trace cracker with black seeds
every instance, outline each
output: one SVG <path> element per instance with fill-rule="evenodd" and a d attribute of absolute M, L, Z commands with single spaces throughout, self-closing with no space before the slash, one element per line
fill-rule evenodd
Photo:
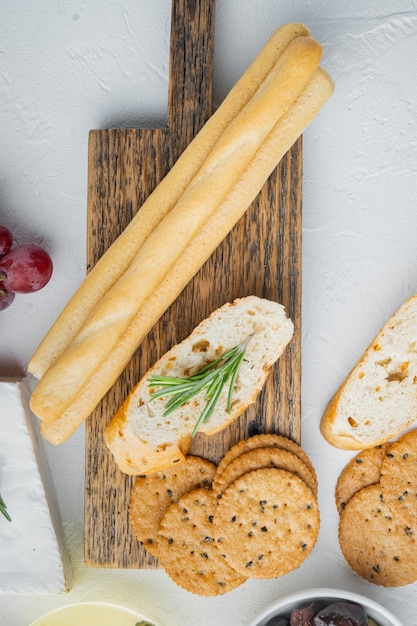
<path fill-rule="evenodd" d="M 273 433 L 261 433 L 237 442 L 225 455 L 218 465 L 216 475 L 220 476 L 229 463 L 242 454 L 256 448 L 262 448 L 271 446 L 286 450 L 298 456 L 308 467 L 313 475 L 317 487 L 317 478 L 315 468 L 306 452 L 295 442 L 287 437 Z"/>
<path fill-rule="evenodd" d="M 217 497 L 220 497 L 226 488 L 235 480 L 242 475 L 253 470 L 272 467 L 289 471 L 293 473 L 305 482 L 315 495 L 317 495 L 317 484 L 314 475 L 303 461 L 296 455 L 286 450 L 270 446 L 268 447 L 252 449 L 239 455 L 228 464 L 220 475 L 216 473 L 212 484 L 213 491 Z"/>
<path fill-rule="evenodd" d="M 313 493 L 301 479 L 291 472 L 274 468 L 267 468 L 250 471 L 236 479 L 224 492 L 218 502 L 214 517 L 216 544 L 221 555 L 239 574 L 262 579 L 281 576 L 299 567 L 311 552 L 316 542 L 319 530 L 320 520 L 317 500 Z"/>
<path fill-rule="evenodd" d="M 353 495 L 362 488 L 379 482 L 382 462 L 390 444 L 383 444 L 375 447 L 366 449 L 357 454 L 345 467 L 342 471 L 337 482 L 335 492 L 336 506 L 339 513 L 342 511 L 346 504 Z"/>
<path fill-rule="evenodd" d="M 210 491 L 203 488 L 197 488 L 185 494 L 167 510 L 161 522 L 158 535 L 159 559 L 166 572 L 176 584 L 192 593 L 204 596 L 214 596 L 223 594 L 241 585 L 248 578 L 239 574 L 226 562 L 216 547 L 214 536 L 213 517 L 216 503 Z"/>
<path fill-rule="evenodd" d="M 384 458 L 382 463 L 380 481 L 385 500 L 392 510 L 399 514 L 407 525 L 414 523 L 417 518 L 417 430 L 412 430 L 402 436 L 396 441 L 392 443 Z"/>
<path fill-rule="evenodd" d="M 369 582 L 379 585 L 390 587 L 395 587 L 409 584 L 417 580 L 417 530 L 415 525 L 411 526 L 405 525 L 401 518 L 393 512 L 384 500 L 380 484 L 366 486 L 352 496 L 341 513 L 339 525 L 339 541 L 342 552 L 347 562 L 354 571 Z"/>
<path fill-rule="evenodd" d="M 197 487 L 211 487 L 211 483 L 217 467 L 212 463 L 202 458 L 194 456 L 188 456 L 184 462 L 170 468 L 165 471 L 147 475 L 138 476 L 131 493 L 129 509 L 129 518 L 131 526 L 137 538 L 152 555 L 158 556 L 157 539 L 158 531 L 161 520 L 169 506 L 185 493 Z"/>

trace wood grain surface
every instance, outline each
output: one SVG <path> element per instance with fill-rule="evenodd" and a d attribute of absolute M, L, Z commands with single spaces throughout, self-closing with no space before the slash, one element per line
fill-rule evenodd
<path fill-rule="evenodd" d="M 85 560 L 89 566 L 127 568 L 158 568 L 158 561 L 139 545 L 129 526 L 128 505 L 134 478 L 121 474 L 104 444 L 103 430 L 132 387 L 154 362 L 174 344 L 185 338 L 197 324 L 219 306 L 237 297 L 253 294 L 282 302 L 295 325 L 294 338 L 275 367 L 255 405 L 225 431 L 211 438 L 197 433 L 190 452 L 218 462 L 233 443 L 257 432 L 279 432 L 300 443 L 301 435 L 300 398 L 301 370 L 301 212 L 302 142 L 301 137 L 283 159 L 245 215 L 151 331 L 138 349 L 130 364 L 86 423 L 85 518 Z M 211 114 L 214 19 L 214 0 L 174 0 L 172 4 L 169 93 L 168 98 L 168 127 L 156 129 L 112 129 L 91 131 L 89 138 L 88 188 L 88 268 L 92 267 L 128 223 L 146 198 Z"/>

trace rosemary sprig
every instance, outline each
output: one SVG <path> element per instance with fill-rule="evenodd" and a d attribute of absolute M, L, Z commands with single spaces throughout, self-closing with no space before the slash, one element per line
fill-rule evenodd
<path fill-rule="evenodd" d="M 158 375 L 151 375 L 148 380 L 149 386 L 160 388 L 151 393 L 150 400 L 168 395 L 172 396 L 165 406 L 163 417 L 167 416 L 173 411 L 186 403 L 200 392 L 205 391 L 204 399 L 206 404 L 195 425 L 192 434 L 193 438 L 201 424 L 208 422 L 218 401 L 223 388 L 228 382 L 229 386 L 227 401 L 227 413 L 231 412 L 233 390 L 247 346 L 252 334 L 245 341 L 229 350 L 214 361 L 210 363 L 188 378 L 181 378 Z"/>
<path fill-rule="evenodd" d="M 7 511 L 7 506 L 2 497 L 0 493 L 0 513 L 10 522 L 12 521 L 10 516 L 8 512 Z"/>

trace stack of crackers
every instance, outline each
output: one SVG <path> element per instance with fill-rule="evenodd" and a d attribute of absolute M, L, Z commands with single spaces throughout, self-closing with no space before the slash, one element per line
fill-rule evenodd
<path fill-rule="evenodd" d="M 397 587 L 417 581 L 417 430 L 412 430 L 402 436 L 394 442 L 364 450 L 351 460 L 341 473 L 336 486 L 336 505 L 340 514 L 339 531 L 339 540 L 342 552 L 346 560 L 355 572 L 370 582 L 389 587 Z"/>
<path fill-rule="evenodd" d="M 298 444 L 283 436 L 271 434 L 261 434 L 240 442 L 230 449 L 218 466 L 198 457 L 188 456 L 185 462 L 167 471 L 138 477 L 132 492 L 129 512 L 131 525 L 138 539 L 150 553 L 157 557 L 169 576 L 181 587 L 197 595 L 210 596 L 223 594 L 241 585 L 249 578 L 271 578 L 283 575 L 299 567 L 313 549 L 319 532 L 320 520 L 317 498 L 317 476 L 311 460 Z"/>

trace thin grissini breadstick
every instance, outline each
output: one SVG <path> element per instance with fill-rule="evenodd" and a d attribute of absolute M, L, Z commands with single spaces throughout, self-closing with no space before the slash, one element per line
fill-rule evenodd
<path fill-rule="evenodd" d="M 144 241 L 176 203 L 206 158 L 223 131 L 247 103 L 272 69 L 285 49 L 297 37 L 309 35 L 309 29 L 302 24 L 294 23 L 282 26 L 273 34 L 252 63 L 233 87 L 222 103 L 145 202 L 127 227 L 91 270 L 70 300 L 37 348 L 28 365 L 28 371 L 39 379 L 58 357 L 79 331 L 87 318 L 104 295 L 128 268 Z"/>
<path fill-rule="evenodd" d="M 87 379 L 115 347 L 139 309 L 151 295 L 190 243 L 198 231 L 215 211 L 239 178 L 276 123 L 286 112 L 304 88 L 319 65 L 322 49 L 320 44 L 311 37 L 299 37 L 290 43 L 270 73 L 252 98 L 222 134 L 204 163 L 175 206 L 148 237 L 128 269 L 97 305 L 77 336 L 43 376 L 31 398 L 32 411 L 42 420 L 52 421 L 58 418 L 78 394 Z"/>
<path fill-rule="evenodd" d="M 314 118 L 330 97 L 334 88 L 332 80 L 324 70 L 319 68 L 314 74 L 307 86 L 288 112 L 276 125 L 239 180 L 215 213 L 198 233 L 187 249 L 174 265 L 163 281 L 137 313 L 124 335 L 115 348 L 90 377 L 75 400 L 57 420 L 51 423 L 41 422 L 40 429 L 42 436 L 54 445 L 61 444 L 68 439 L 91 413 L 118 378 L 145 336 L 237 222 L 260 190 L 259 180 L 266 180 L 283 156 Z"/>

